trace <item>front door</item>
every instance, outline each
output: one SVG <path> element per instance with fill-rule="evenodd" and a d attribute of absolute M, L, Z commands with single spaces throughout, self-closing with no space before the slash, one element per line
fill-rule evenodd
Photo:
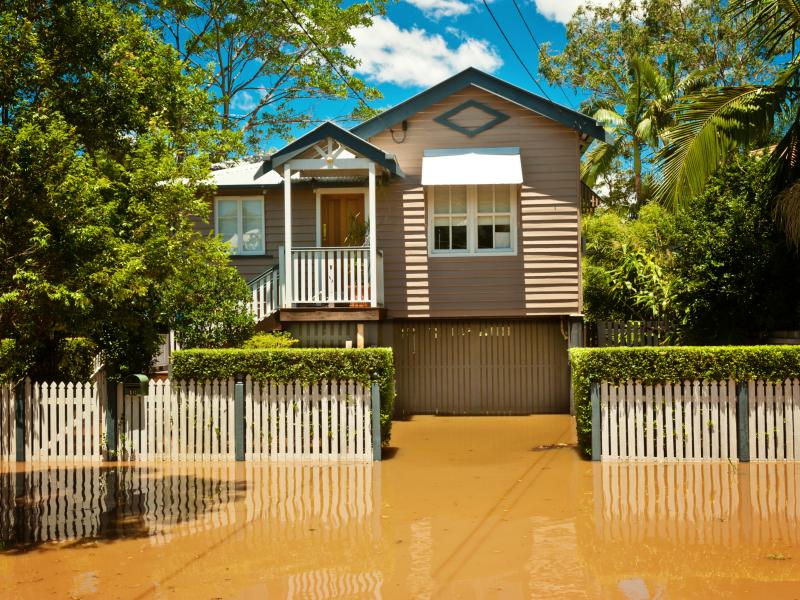
<path fill-rule="evenodd" d="M 363 194 L 323 194 L 320 198 L 320 221 L 321 246 L 326 247 L 361 246 L 364 244 L 366 231 L 365 227 L 364 200 Z"/>

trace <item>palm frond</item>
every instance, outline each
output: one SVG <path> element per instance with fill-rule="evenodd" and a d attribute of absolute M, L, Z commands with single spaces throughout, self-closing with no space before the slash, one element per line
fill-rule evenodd
<path fill-rule="evenodd" d="M 700 192 L 708 179 L 725 160 L 730 150 L 736 145 L 745 145 L 766 138 L 786 96 L 786 89 L 752 85 L 718 88 L 705 92 L 684 97 L 674 110 L 677 124 L 666 132 L 667 145 L 659 152 L 658 163 L 661 173 L 661 179 L 657 191 L 657 199 L 674 208 L 681 205 Z"/>
<path fill-rule="evenodd" d="M 624 124 L 625 122 L 624 117 L 614 110 L 606 108 L 601 108 L 596 110 L 593 116 L 595 120 L 602 124 L 607 129 L 612 130 Z"/>
<path fill-rule="evenodd" d="M 620 140 L 610 144 L 603 142 L 598 142 L 591 148 L 587 151 L 581 164 L 580 173 L 582 181 L 589 187 L 594 187 L 599 177 L 608 172 L 614 161 L 620 154 L 621 150 Z"/>
<path fill-rule="evenodd" d="M 744 36 L 754 38 L 755 44 L 763 50 L 767 56 L 773 56 L 777 54 L 783 54 L 789 45 L 790 39 L 800 31 L 800 0 L 732 0 L 728 12 L 731 17 L 736 18 L 746 17 L 746 24 L 742 32 Z"/>

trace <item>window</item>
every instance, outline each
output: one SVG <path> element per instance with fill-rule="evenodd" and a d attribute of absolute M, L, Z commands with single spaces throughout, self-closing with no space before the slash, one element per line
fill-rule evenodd
<path fill-rule="evenodd" d="M 228 198 L 217 198 L 215 211 L 216 223 L 215 229 L 222 239 L 230 245 L 232 253 L 238 255 L 264 254 L 264 202 L 262 198 L 244 198 L 240 199 Z"/>
<path fill-rule="evenodd" d="M 430 227 L 432 238 L 428 241 L 431 254 L 441 255 L 464 254 L 514 254 L 516 250 L 515 236 L 516 226 L 516 213 L 515 208 L 516 186 L 508 185 L 471 185 L 467 186 L 429 186 L 429 196 L 432 200 Z"/>

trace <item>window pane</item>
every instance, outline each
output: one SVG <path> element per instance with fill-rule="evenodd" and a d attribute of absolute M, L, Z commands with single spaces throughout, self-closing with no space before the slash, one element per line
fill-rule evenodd
<path fill-rule="evenodd" d="M 451 214 L 465 214 L 467 211 L 467 191 L 465 186 L 451 186 Z"/>
<path fill-rule="evenodd" d="M 434 248 L 438 250 L 450 250 L 450 235 L 449 218 L 436 218 L 434 222 Z"/>
<path fill-rule="evenodd" d="M 478 249 L 490 249 L 494 247 L 493 232 L 493 217 L 479 217 L 478 220 L 477 232 L 478 238 Z"/>
<path fill-rule="evenodd" d="M 494 212 L 493 193 L 492 186 L 482 185 L 477 186 L 478 202 L 478 213 L 490 213 Z"/>
<path fill-rule="evenodd" d="M 449 190 L 447 187 L 435 186 L 431 188 L 434 199 L 434 214 L 447 214 L 450 212 L 449 207 Z"/>
<path fill-rule="evenodd" d="M 510 217 L 499 216 L 495 218 L 494 235 L 495 248 L 502 249 L 511 249 L 511 230 Z"/>
<path fill-rule="evenodd" d="M 495 186 L 495 211 L 499 213 L 508 213 L 511 211 L 510 202 L 510 192 L 512 188 L 511 186 Z"/>
<path fill-rule="evenodd" d="M 233 200 L 219 200 L 217 203 L 217 225 L 218 229 L 217 233 L 221 236 L 222 240 L 230 244 L 233 250 L 237 249 L 238 243 L 237 226 L 238 228 L 237 201 Z"/>
<path fill-rule="evenodd" d="M 463 225 L 455 225 L 455 222 L 452 227 L 452 250 L 467 250 L 467 228 L 466 223 Z"/>
<path fill-rule="evenodd" d="M 242 209 L 243 213 L 242 220 L 243 229 L 242 236 L 242 250 L 249 252 L 263 251 L 263 245 L 264 239 L 262 227 L 263 202 L 259 200 L 246 200 L 242 202 Z"/>

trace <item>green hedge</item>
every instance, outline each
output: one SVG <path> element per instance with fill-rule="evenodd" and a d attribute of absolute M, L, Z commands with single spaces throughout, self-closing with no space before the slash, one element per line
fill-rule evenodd
<path fill-rule="evenodd" d="M 241 347 L 245 349 L 262 349 L 285 348 L 289 348 L 297 345 L 300 340 L 292 336 L 290 332 L 286 331 L 274 331 L 266 333 L 259 333 L 244 342 Z"/>
<path fill-rule="evenodd" d="M 377 373 L 381 399 L 381 432 L 384 445 L 389 442 L 395 393 L 394 386 L 394 367 L 392 350 L 387 348 L 344 349 L 292 348 L 274 349 L 192 349 L 175 352 L 172 356 L 171 377 L 175 379 L 192 379 L 197 380 L 230 378 L 240 374 L 250 375 L 254 380 L 283 382 L 298 381 L 311 382 L 327 379 L 352 379 L 366 385 L 371 383 L 372 374 Z"/>
<path fill-rule="evenodd" d="M 576 416 L 578 444 L 584 455 L 591 457 L 591 407 L 589 395 L 590 383 L 597 381 L 620 383 L 629 379 L 636 379 L 648 384 L 695 379 L 746 381 L 752 379 L 761 379 L 777 381 L 800 376 L 800 346 L 700 346 L 692 347 L 673 346 L 669 347 L 648 347 L 574 348 L 569 351 Z"/>

